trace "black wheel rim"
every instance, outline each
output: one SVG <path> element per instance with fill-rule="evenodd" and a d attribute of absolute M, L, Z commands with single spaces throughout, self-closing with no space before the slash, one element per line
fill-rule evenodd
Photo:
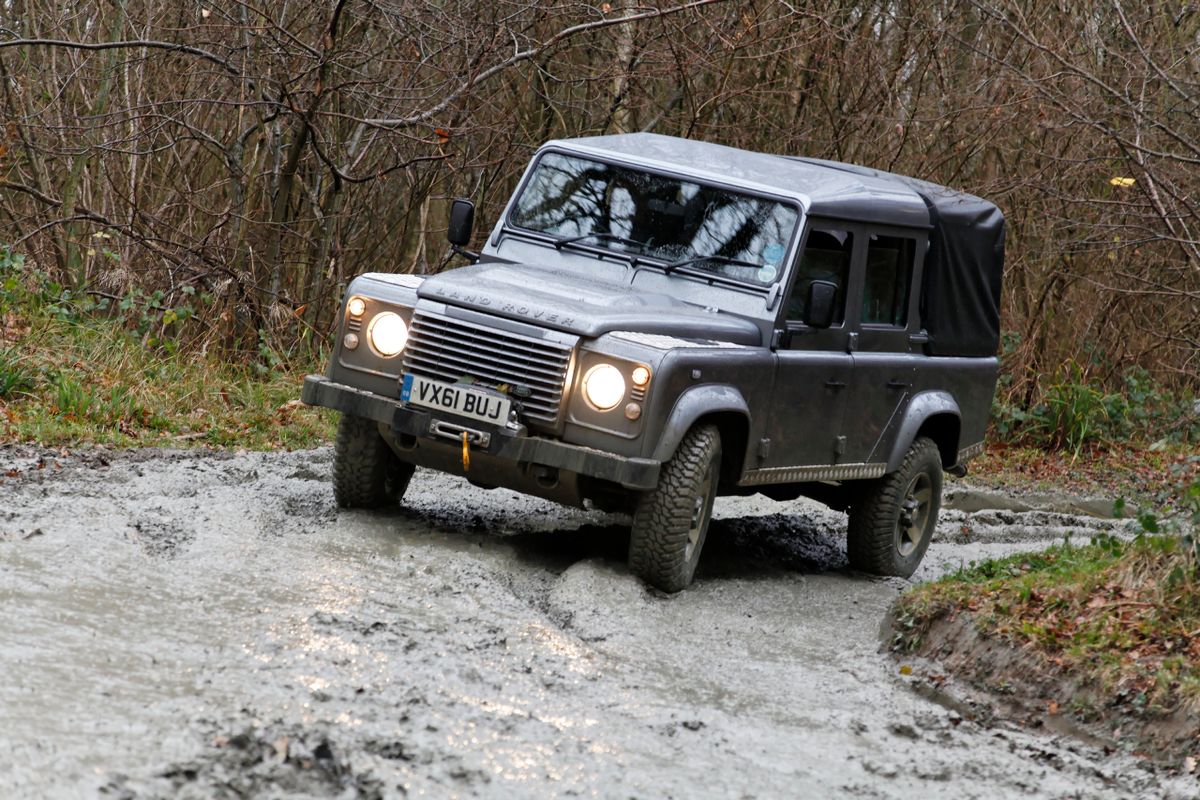
<path fill-rule="evenodd" d="M 909 483 L 902 496 L 896 528 L 895 542 L 896 550 L 902 558 L 907 558 L 917 551 L 926 535 L 931 515 L 933 499 L 933 483 L 928 473 L 922 472 L 914 477 Z"/>

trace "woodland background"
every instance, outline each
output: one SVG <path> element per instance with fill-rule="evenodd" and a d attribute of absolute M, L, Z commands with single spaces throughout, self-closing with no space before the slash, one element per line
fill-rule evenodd
<path fill-rule="evenodd" d="M 976 193 L 999 204 L 1009 220 L 999 425 L 1003 429 L 1067 413 L 1041 422 L 1071 445 L 1069 424 L 1081 403 L 1109 420 L 1176 409 L 1162 417 L 1162 433 L 1197 430 L 1193 406 L 1200 376 L 1200 6 L 1185 2 L 1105 0 L 883 0 L 879 2 L 755 0 L 561 2 L 368 0 L 216 2 L 181 0 L 3 0 L 0 12 L 0 279 L 36 280 L 48 302 L 82 313 L 122 318 L 148 342 L 250 361 L 270 352 L 316 352 L 327 342 L 342 289 L 350 276 L 367 271 L 436 272 L 450 260 L 444 236 L 449 199 L 465 195 L 476 200 L 479 232 L 490 226 L 533 150 L 546 139 L 644 129 L 758 150 L 845 160 L 917 176 Z"/>

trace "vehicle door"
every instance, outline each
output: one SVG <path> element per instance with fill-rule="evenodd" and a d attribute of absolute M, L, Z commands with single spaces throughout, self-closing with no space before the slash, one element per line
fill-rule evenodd
<path fill-rule="evenodd" d="M 910 400 L 919 362 L 926 357 L 920 353 L 919 286 L 921 257 L 925 251 L 927 236 L 923 231 L 867 226 L 862 244 L 864 257 L 855 263 L 851 284 L 854 288 L 849 300 L 853 305 L 849 335 L 853 366 L 847 397 L 847 413 L 845 424 L 847 462 L 876 465 L 886 462 L 904 412 Z"/>
<path fill-rule="evenodd" d="M 760 468 L 785 473 L 792 468 L 841 463 L 844 440 L 839 440 L 852 364 L 848 348 L 847 294 L 856 243 L 862 236 L 861 226 L 816 218 L 808 221 L 803 246 L 780 312 L 776 338 L 776 374 L 764 441 L 760 443 Z M 838 285 L 833 322 L 827 329 L 807 325 L 810 287 L 814 281 L 828 281 Z M 804 480 L 804 474 L 779 475 L 780 480 Z"/>

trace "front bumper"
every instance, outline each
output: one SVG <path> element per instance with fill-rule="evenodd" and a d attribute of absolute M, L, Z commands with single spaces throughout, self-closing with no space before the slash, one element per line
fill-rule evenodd
<path fill-rule="evenodd" d="M 542 437 L 530 436 L 523 432 L 492 428 L 488 430 L 490 437 L 487 444 L 476 449 L 501 460 L 511 462 L 515 465 L 535 465 L 553 468 L 612 482 L 633 490 L 647 490 L 656 487 L 661 464 L 656 460 L 622 456 Z M 305 404 L 325 407 L 388 425 L 396 435 L 435 440 L 432 430 L 436 417 L 428 412 L 407 406 L 400 401 L 332 381 L 323 376 L 310 375 L 305 378 L 301 399 Z M 474 423 L 466 423 L 471 428 L 480 427 Z"/>

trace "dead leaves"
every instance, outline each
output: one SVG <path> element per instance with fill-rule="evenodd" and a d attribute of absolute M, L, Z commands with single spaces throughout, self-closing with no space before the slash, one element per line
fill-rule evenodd
<path fill-rule="evenodd" d="M 16 344 L 23 340 L 31 331 L 30 325 L 15 313 L 9 312 L 0 317 L 0 343 L 9 344 Z"/>
<path fill-rule="evenodd" d="M 277 421 L 281 424 L 285 424 L 289 422 L 294 412 L 305 407 L 305 405 L 300 399 L 292 399 L 279 406 L 276 410 L 276 415 Z"/>

